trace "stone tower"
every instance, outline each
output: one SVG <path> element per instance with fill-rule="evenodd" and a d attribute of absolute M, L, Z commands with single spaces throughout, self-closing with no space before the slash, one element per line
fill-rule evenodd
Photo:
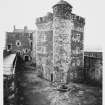
<path fill-rule="evenodd" d="M 55 77 L 55 81 L 60 81 L 65 82 L 63 83 L 67 82 L 67 77 L 71 79 L 78 78 L 78 74 L 77 69 L 78 68 L 83 66 L 83 33 L 84 23 L 84 19 L 80 17 L 75 15 L 76 14 L 72 14 L 72 6 L 68 3 L 65 1 L 61 0 L 61 1 L 57 3 L 57 4 L 53 6 L 53 58 Z"/>
<path fill-rule="evenodd" d="M 57 4 L 53 6 L 53 49 L 54 55 L 53 53 L 54 67 L 55 69 L 54 70 L 56 75 L 55 76 L 56 80 L 66 82 L 67 72 L 69 68 L 70 61 L 71 51 L 71 47 L 70 43 L 71 37 L 71 30 L 72 24 L 69 18 L 69 16 L 72 10 L 72 6 L 70 5 L 65 1 L 61 0 L 61 1 L 57 3 Z"/>
<path fill-rule="evenodd" d="M 78 79 L 80 75 L 78 74 L 81 74 L 79 68 L 83 67 L 83 42 L 84 24 L 84 18 L 83 18 L 72 13 L 72 6 L 68 3 L 65 1 L 62 0 L 53 6 L 53 13 L 48 13 L 46 16 L 37 18 L 36 23 L 37 28 L 36 33 L 36 62 L 39 66 L 38 70 L 42 72 L 44 78 L 48 79 L 49 80 L 58 82 L 62 82 L 66 83 L 68 79 Z"/>

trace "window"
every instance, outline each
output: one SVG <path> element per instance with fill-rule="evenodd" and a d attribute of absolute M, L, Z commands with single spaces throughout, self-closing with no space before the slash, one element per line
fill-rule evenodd
<path fill-rule="evenodd" d="M 26 37 L 29 37 L 29 33 L 24 33 L 25 38 Z"/>
<path fill-rule="evenodd" d="M 24 54 L 29 52 L 29 49 L 27 48 L 22 50 L 24 51 L 23 52 Z"/>
<path fill-rule="evenodd" d="M 41 35 L 41 37 L 40 37 L 42 42 L 46 41 L 46 36 L 45 35 Z"/>
<path fill-rule="evenodd" d="M 72 37 L 72 41 L 76 42 L 76 40 L 74 36 Z"/>
<path fill-rule="evenodd" d="M 16 53 L 20 55 L 21 53 L 20 49 L 19 51 L 18 49 Z"/>
<path fill-rule="evenodd" d="M 16 46 L 19 47 L 21 46 L 21 44 L 20 40 L 16 40 Z"/>
<path fill-rule="evenodd" d="M 27 54 L 28 50 L 28 49 L 26 49 L 25 51 Z"/>
<path fill-rule="evenodd" d="M 11 50 L 12 48 L 12 44 L 8 44 L 10 45 L 7 45 L 7 50 Z"/>
<path fill-rule="evenodd" d="M 45 35 L 41 35 L 37 38 L 37 42 L 45 42 L 46 40 L 46 36 Z"/>
<path fill-rule="evenodd" d="M 43 41 L 46 41 L 46 36 L 44 35 Z"/>
<path fill-rule="evenodd" d="M 25 50 L 25 53 L 28 53 L 29 51 L 29 49 L 27 47 Z"/>
<path fill-rule="evenodd" d="M 75 35 L 73 35 L 72 39 L 74 42 L 78 41 L 76 42 L 80 42 L 80 34 L 78 33 Z"/>
<path fill-rule="evenodd" d="M 80 54 L 80 48 L 78 47 L 77 46 L 75 50 L 72 50 L 72 54 Z"/>
<path fill-rule="evenodd" d="M 34 34 L 30 33 L 29 34 L 29 38 L 32 39 L 32 35 Z"/>
<path fill-rule="evenodd" d="M 80 33 L 77 33 L 77 37 L 75 38 L 77 38 L 77 42 L 81 41 L 80 40 Z"/>
<path fill-rule="evenodd" d="M 25 61 L 29 61 L 30 60 L 28 55 L 25 55 L 24 58 Z"/>

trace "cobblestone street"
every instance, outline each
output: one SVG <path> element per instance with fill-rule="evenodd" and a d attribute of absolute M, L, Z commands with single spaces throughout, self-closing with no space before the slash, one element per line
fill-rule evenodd
<path fill-rule="evenodd" d="M 22 71 L 17 74 L 18 79 L 17 84 L 18 91 L 17 98 L 17 105 L 102 105 L 102 93 L 101 89 L 94 87 L 92 87 L 80 84 L 71 83 L 67 86 L 71 89 L 69 91 L 65 92 L 61 92 L 57 90 L 55 86 L 51 85 L 51 83 L 50 82 L 40 78 L 36 76 L 36 73 L 30 69 L 26 68 L 24 72 L 24 70 L 20 70 L 18 71 Z"/>

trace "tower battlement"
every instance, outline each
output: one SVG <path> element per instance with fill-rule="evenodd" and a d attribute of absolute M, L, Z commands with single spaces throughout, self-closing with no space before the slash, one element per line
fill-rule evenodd
<path fill-rule="evenodd" d="M 47 15 L 46 16 L 37 18 L 36 22 L 37 30 L 37 46 L 36 48 L 37 50 L 36 54 L 37 54 L 36 60 L 41 63 L 38 63 L 43 65 L 43 70 L 46 72 L 43 72 L 44 78 L 51 80 L 52 80 L 53 77 L 53 81 L 60 82 L 60 81 L 66 83 L 67 78 L 70 78 L 70 80 L 77 79 L 79 78 L 82 79 L 82 76 L 79 75 L 78 70 L 78 69 L 83 67 L 83 51 L 84 45 L 83 43 L 85 19 L 84 18 L 73 13 L 72 12 L 72 6 L 67 2 L 63 0 L 60 0 L 58 3 L 53 6 L 53 13 L 47 13 Z M 70 72 L 69 74 L 74 76 L 67 77 L 69 71 Z M 74 74 L 76 71 L 76 77 L 75 74 Z M 75 71 L 73 70 L 75 67 Z M 82 71 L 83 70 L 79 71 L 82 72 Z"/>
<path fill-rule="evenodd" d="M 46 16 L 40 17 L 36 19 L 36 24 L 46 23 L 53 20 L 53 13 L 49 12 L 48 12 Z"/>
<path fill-rule="evenodd" d="M 85 19 L 83 17 L 75 15 L 76 14 L 70 14 L 70 18 L 72 21 L 73 22 L 77 24 L 85 25 Z"/>

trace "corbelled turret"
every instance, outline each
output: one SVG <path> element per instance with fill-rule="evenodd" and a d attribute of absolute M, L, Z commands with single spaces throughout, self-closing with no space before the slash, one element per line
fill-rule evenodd
<path fill-rule="evenodd" d="M 72 6 L 67 2 L 63 0 L 60 0 L 58 3 L 53 6 L 53 10 L 54 16 L 64 18 L 70 17 L 69 16 L 72 10 Z"/>

